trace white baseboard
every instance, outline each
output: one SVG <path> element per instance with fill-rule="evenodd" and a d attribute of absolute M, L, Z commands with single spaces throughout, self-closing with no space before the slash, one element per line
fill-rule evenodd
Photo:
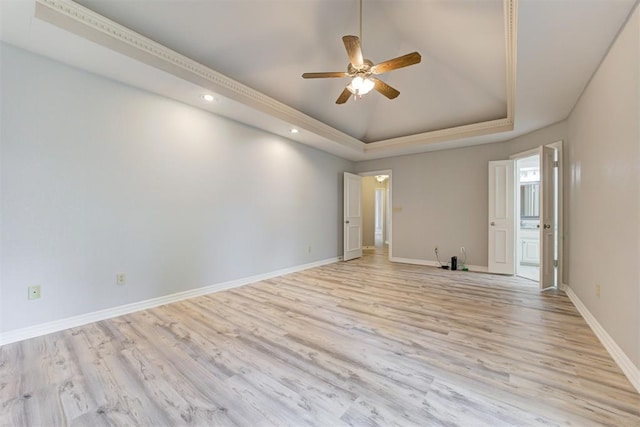
<path fill-rule="evenodd" d="M 71 328 L 131 313 L 156 307 L 203 295 L 234 288 L 288 274 L 340 261 L 343 257 L 336 257 L 261 274 L 216 284 L 155 298 L 106 309 L 58 320 L 5 332 L 0 334 L 0 346 L 11 343 L 28 339 Z"/>
<path fill-rule="evenodd" d="M 436 267 L 440 268 L 440 264 L 436 261 L 425 260 L 419 259 L 414 259 L 395 257 L 391 257 L 389 261 L 395 262 L 409 264 L 429 266 Z M 481 272 L 485 273 L 488 272 L 488 267 L 484 266 L 466 265 L 469 271 L 476 272 Z M 461 268 L 461 264 L 458 264 L 458 272 Z"/>
<path fill-rule="evenodd" d="M 640 368 L 635 365 L 600 324 L 570 287 L 566 284 L 562 284 L 563 289 L 566 293 L 578 311 L 582 316 L 614 360 L 635 388 L 640 394 Z"/>

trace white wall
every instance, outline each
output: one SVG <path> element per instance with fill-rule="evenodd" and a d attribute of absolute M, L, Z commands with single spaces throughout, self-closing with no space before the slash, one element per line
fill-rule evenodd
<path fill-rule="evenodd" d="M 541 145 L 557 142 L 566 136 L 566 123 L 562 122 L 507 142 L 361 162 L 355 164 L 358 172 L 392 169 L 393 173 L 392 239 L 393 257 L 422 261 L 435 261 L 434 247 L 438 246 L 442 263 L 454 255 L 460 257 L 459 248 L 464 245 L 467 253 L 467 264 L 486 267 L 488 262 L 488 161 L 508 159 L 510 155 Z"/>
<path fill-rule="evenodd" d="M 568 202 L 567 211 L 570 241 L 567 283 L 602 326 L 635 365 L 640 368 L 640 98 L 640 16 L 637 8 L 568 119 L 569 136 L 566 147 Z M 595 295 L 595 284 L 601 284 L 601 297 Z"/>
<path fill-rule="evenodd" d="M 342 250 L 342 172 L 352 168 L 352 163 L 296 143 L 236 123 L 195 108 L 92 75 L 6 45 L 1 45 L 2 70 L 1 161 L 1 332 L 178 292 L 339 256 Z M 27 286 L 42 285 L 42 299 L 27 301 Z M 114 276 L 119 272 L 127 273 L 127 284 L 117 287 Z"/>

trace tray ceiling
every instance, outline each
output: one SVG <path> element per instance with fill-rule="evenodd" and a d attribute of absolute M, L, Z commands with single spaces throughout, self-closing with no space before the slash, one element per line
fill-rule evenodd
<path fill-rule="evenodd" d="M 214 92 L 228 110 L 213 111 L 277 134 L 287 134 L 279 130 L 293 126 L 301 129 L 300 135 L 286 136 L 354 160 L 489 142 L 510 138 L 565 118 L 632 8 L 634 0 L 545 1 L 527 0 L 499 0 L 363 1 L 363 55 L 376 63 L 416 50 L 422 55 L 422 63 L 381 75 L 382 80 L 402 92 L 394 101 L 374 92 L 340 106 L 334 102 L 347 83 L 346 79 L 303 80 L 300 74 L 313 71 L 346 71 L 348 60 L 341 38 L 344 34 L 358 35 L 358 0 L 167 1 L 37 0 L 32 12 L 39 19 L 96 44 L 94 50 L 111 50 L 149 68 L 147 75 L 157 74 L 158 83 L 170 77 L 183 81 L 153 88 L 133 75 L 141 69 L 132 65 L 130 76 L 111 76 L 107 66 L 103 74 L 194 104 L 175 90 L 181 86 Z M 39 42 L 27 41 L 10 28 L 3 32 L 3 40 L 37 51 Z M 46 54 L 63 60 L 74 55 L 59 46 L 57 50 L 39 48 Z M 67 62 L 97 71 L 77 58 Z M 13 7 L 3 4 L 3 9 L 13 13 Z M 570 61 L 565 53 L 580 55 Z M 50 33 L 45 27 L 31 32 Z"/>

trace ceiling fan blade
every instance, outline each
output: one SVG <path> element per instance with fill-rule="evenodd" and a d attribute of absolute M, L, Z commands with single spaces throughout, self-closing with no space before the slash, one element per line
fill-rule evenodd
<path fill-rule="evenodd" d="M 374 87 L 377 91 L 385 96 L 390 99 L 396 98 L 400 93 L 399 91 L 382 81 L 374 77 L 368 77 L 374 81 Z"/>
<path fill-rule="evenodd" d="M 337 104 L 344 104 L 351 96 L 352 95 L 349 89 L 345 88 L 339 97 L 337 98 L 336 103 Z"/>
<path fill-rule="evenodd" d="M 306 79 L 313 78 L 335 78 L 348 77 L 349 75 L 348 73 L 344 72 L 313 72 L 311 73 L 306 73 L 302 74 L 302 77 Z"/>
<path fill-rule="evenodd" d="M 382 62 L 371 67 L 371 74 L 380 74 L 385 73 L 392 70 L 405 67 L 416 64 L 421 62 L 421 56 L 418 52 L 414 52 L 393 59 Z"/>
<path fill-rule="evenodd" d="M 347 35 L 342 38 L 351 63 L 355 68 L 360 68 L 364 63 L 364 61 L 361 49 L 360 41 L 358 36 Z"/>

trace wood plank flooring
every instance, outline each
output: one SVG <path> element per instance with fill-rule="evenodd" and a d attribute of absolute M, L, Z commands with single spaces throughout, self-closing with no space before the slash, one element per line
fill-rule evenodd
<path fill-rule="evenodd" d="M 381 253 L 369 254 L 361 259 L 317 268 L 13 344 L 0 347 L 0 426 L 184 426 L 421 426 L 640 425 L 640 398 L 563 292 L 540 294 L 530 280 L 389 263 Z"/>

